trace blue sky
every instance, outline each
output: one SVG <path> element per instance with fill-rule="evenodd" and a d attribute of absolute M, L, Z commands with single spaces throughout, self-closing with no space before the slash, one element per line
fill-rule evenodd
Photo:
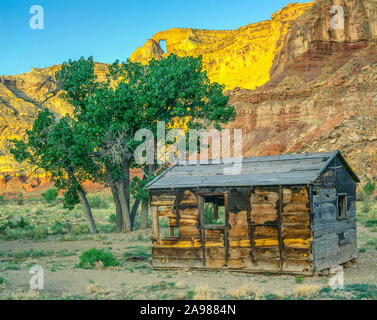
<path fill-rule="evenodd" d="M 96 61 L 110 63 L 116 59 L 125 60 L 131 55 L 133 51 L 143 44 L 157 32 L 175 27 L 186 27 L 208 29 L 234 29 L 247 24 L 269 19 L 272 14 L 293 1 L 288 0 L 173 0 L 25 0 L 0 0 L 0 75 L 7 75 L 28 72 L 33 67 L 42 68 L 83 56 L 87 57 L 92 55 Z M 34 30 L 30 28 L 29 21 L 32 16 L 29 12 L 31 5 L 41 5 L 44 10 L 44 30 Z M 305 0 L 299 2 L 309 2 Z"/>

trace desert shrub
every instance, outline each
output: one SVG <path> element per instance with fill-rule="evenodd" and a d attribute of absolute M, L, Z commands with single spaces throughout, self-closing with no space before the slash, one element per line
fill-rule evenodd
<path fill-rule="evenodd" d="M 119 266 L 119 262 L 118 261 L 113 255 L 110 251 L 106 251 L 103 249 L 92 248 L 92 249 L 86 251 L 82 253 L 80 257 L 80 261 L 77 265 L 77 267 L 86 269 L 90 269 L 95 267 L 96 263 L 102 263 L 103 267 L 114 266 Z"/>
<path fill-rule="evenodd" d="M 112 223 L 116 223 L 116 215 L 115 214 L 111 214 L 108 219 L 108 222 Z"/>
<path fill-rule="evenodd" d="M 24 204 L 24 200 L 23 195 L 22 193 L 19 193 L 17 202 L 20 206 Z"/>
<path fill-rule="evenodd" d="M 115 224 L 102 224 L 98 226 L 99 229 L 101 233 L 113 233 L 115 230 Z"/>
<path fill-rule="evenodd" d="M 30 228 L 26 233 L 26 237 L 27 237 L 33 240 L 42 240 L 48 237 L 48 229 L 44 226 L 38 226 L 34 228 Z"/>
<path fill-rule="evenodd" d="M 37 209 L 35 212 L 36 215 L 42 215 L 46 212 L 42 209 Z"/>
<path fill-rule="evenodd" d="M 105 209 L 109 208 L 109 206 L 107 202 L 102 199 L 101 198 L 101 197 L 97 195 L 89 199 L 89 203 L 91 207 L 91 208 L 98 209 Z"/>
<path fill-rule="evenodd" d="M 298 276 L 295 278 L 295 282 L 299 284 L 303 282 L 304 278 L 303 276 Z"/>
<path fill-rule="evenodd" d="M 88 226 L 83 224 L 79 225 L 73 225 L 70 231 L 71 234 L 75 235 L 79 235 L 86 234 L 90 233 L 90 230 Z"/>
<path fill-rule="evenodd" d="M 56 222 L 52 225 L 51 230 L 52 234 L 64 234 L 69 233 L 72 229 L 72 225 L 69 223 L 62 223 L 58 221 L 59 222 Z"/>
<path fill-rule="evenodd" d="M 45 239 L 48 235 L 48 230 L 47 228 L 43 226 L 39 226 L 35 227 L 28 224 L 19 223 L 18 225 L 13 224 L 13 222 L 8 222 L 7 227 L 1 232 L 2 234 L 2 238 L 5 240 L 14 240 L 24 238 L 28 238 L 34 240 L 40 240 Z"/>
<path fill-rule="evenodd" d="M 377 219 L 370 219 L 366 221 L 364 225 L 366 226 L 364 227 L 372 227 L 377 226 Z"/>
<path fill-rule="evenodd" d="M 42 193 L 42 196 L 47 203 L 51 203 L 55 201 L 57 198 L 58 194 L 58 190 L 53 188 L 48 190 L 44 193 Z"/>
<path fill-rule="evenodd" d="M 5 240 L 15 240 L 23 238 L 25 233 L 24 230 L 19 228 L 15 229 L 10 229 L 8 228 L 3 232 L 2 237 Z"/>
<path fill-rule="evenodd" d="M 377 240 L 376 238 L 372 238 L 368 240 L 367 239 L 366 244 L 368 246 L 373 246 L 377 245 Z"/>
<path fill-rule="evenodd" d="M 361 209 L 363 213 L 367 213 L 370 212 L 371 208 L 372 210 L 372 205 L 371 201 L 367 200 L 364 200 L 362 203 L 362 207 Z"/>
<path fill-rule="evenodd" d="M 367 180 L 366 184 L 363 187 L 363 191 L 364 191 L 366 195 L 371 196 L 374 192 L 376 188 L 376 183 L 374 182 L 372 182 L 371 178 L 368 177 Z"/>
<path fill-rule="evenodd" d="M 10 218 L 7 222 L 0 225 L 0 233 L 2 233 L 7 229 L 16 229 L 18 228 L 23 229 L 30 226 L 29 222 L 23 217 L 21 217 L 17 216 L 19 217 Z"/>
<path fill-rule="evenodd" d="M 22 250 L 16 250 L 12 252 L 8 253 L 8 256 L 19 260 L 27 258 L 36 258 L 53 255 L 55 251 L 51 250 L 46 251 L 42 250 L 38 250 L 30 249 L 31 250 L 26 250 L 20 251 Z"/>

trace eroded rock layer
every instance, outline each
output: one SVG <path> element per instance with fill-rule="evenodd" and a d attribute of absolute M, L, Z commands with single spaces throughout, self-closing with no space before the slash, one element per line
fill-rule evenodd
<path fill-rule="evenodd" d="M 289 152 L 308 152 L 340 149 L 361 177 L 377 175 L 377 99 L 377 57 L 376 32 L 377 0 L 356 0 L 338 1 L 320 0 L 315 3 L 309 11 L 297 19 L 288 33 L 282 50 L 276 55 L 271 73 L 271 80 L 264 86 L 255 90 L 239 90 L 226 92 L 231 96 L 231 101 L 237 108 L 237 121 L 230 126 L 244 129 L 244 155 L 250 156 L 279 154 Z M 330 9 L 333 4 L 342 5 L 345 13 L 345 26 L 343 30 L 333 30 L 330 25 L 331 16 Z"/>
<path fill-rule="evenodd" d="M 274 14 L 270 20 L 252 24 L 233 30 L 223 30 L 225 31 L 176 28 L 156 33 L 145 45 L 137 49 L 131 56 L 132 60 L 145 63 L 152 58 L 159 58 L 172 53 L 182 56 L 197 56 L 202 55 L 204 67 L 211 81 L 215 81 L 224 84 L 228 90 L 238 87 L 253 89 L 266 83 L 269 79 L 269 72 L 276 54 L 282 47 L 288 29 L 298 17 L 309 10 L 313 3 L 304 4 L 291 4 Z M 166 41 L 166 53 L 161 49 L 160 41 Z"/>

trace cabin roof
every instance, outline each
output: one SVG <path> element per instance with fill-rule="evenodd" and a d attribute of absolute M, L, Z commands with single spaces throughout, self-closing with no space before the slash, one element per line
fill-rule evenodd
<path fill-rule="evenodd" d="M 234 174 L 225 173 L 224 169 L 233 168 L 235 159 L 225 159 L 218 161 L 198 161 L 198 164 L 190 164 L 186 161 L 179 162 L 173 165 L 147 185 L 147 189 L 151 190 L 156 189 L 171 189 L 191 187 L 220 187 L 262 186 L 285 185 L 304 185 L 313 183 L 328 167 L 332 161 L 337 157 L 355 182 L 360 182 L 357 176 L 345 160 L 339 151 L 331 152 L 295 154 L 272 156 L 243 158 L 241 171 Z"/>

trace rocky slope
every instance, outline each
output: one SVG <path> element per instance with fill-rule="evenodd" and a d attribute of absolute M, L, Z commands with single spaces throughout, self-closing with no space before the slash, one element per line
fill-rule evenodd
<path fill-rule="evenodd" d="M 26 129 L 31 127 L 39 110 L 46 107 L 58 114 L 64 115 L 73 111 L 72 106 L 60 98 L 60 92 L 56 90 L 54 79 L 55 72 L 60 69 L 58 65 L 43 69 L 36 69 L 24 74 L 13 76 L 0 76 L 0 184 L 0 190 L 17 191 L 21 186 L 25 191 L 29 191 L 40 185 L 44 180 L 42 173 L 31 172 L 30 168 L 16 163 L 9 153 L 7 149 L 9 139 L 18 138 L 22 137 Z M 96 73 L 101 76 L 105 73 L 106 64 L 96 63 Z M 19 177 L 11 179 L 15 174 Z"/>
<path fill-rule="evenodd" d="M 244 156 L 269 155 L 290 152 L 308 152 L 340 149 L 360 176 L 377 176 L 377 67 L 377 0 L 318 0 L 314 3 L 291 5 L 276 13 L 270 21 L 249 25 L 234 31 L 210 31 L 186 29 L 174 29 L 158 33 L 131 56 L 135 60 L 144 62 L 153 57 L 158 58 L 164 54 L 158 43 L 162 40 L 167 40 L 167 53 L 202 55 L 211 80 L 226 82 L 228 88 L 238 87 L 251 88 L 264 85 L 253 90 L 237 88 L 226 91 L 237 110 L 237 120 L 228 127 L 243 129 Z M 0 83 L 0 154 L 0 171 L 4 177 L 0 179 L 0 192 L 16 190 L 20 184 L 24 190 L 30 190 L 41 183 L 40 179 L 28 179 L 22 176 L 12 180 L 10 175 L 21 170 L 7 154 L 3 143 L 8 137 L 21 136 L 24 130 L 31 125 L 37 111 L 44 105 L 61 114 L 71 111 L 71 107 L 60 99 L 51 77 L 58 67 L 44 69 L 34 69 L 29 73 L 17 76 L 0 76 Z M 336 31 L 329 26 L 333 14 L 329 12 L 332 5 L 342 5 L 345 13 L 345 29 Z M 102 75 L 107 65 L 97 63 L 97 72 Z"/>
<path fill-rule="evenodd" d="M 278 154 L 288 152 L 304 152 L 340 149 L 360 176 L 377 176 L 377 100 L 377 0 L 354 0 L 340 1 L 319 0 L 304 14 L 295 21 L 287 34 L 282 50 L 276 55 L 271 72 L 271 80 L 262 87 L 255 90 L 236 90 L 227 92 L 237 109 L 238 118 L 231 126 L 244 129 L 244 155 L 255 155 Z M 330 6 L 336 4 L 343 6 L 345 13 L 345 30 L 333 30 L 330 26 Z"/>

